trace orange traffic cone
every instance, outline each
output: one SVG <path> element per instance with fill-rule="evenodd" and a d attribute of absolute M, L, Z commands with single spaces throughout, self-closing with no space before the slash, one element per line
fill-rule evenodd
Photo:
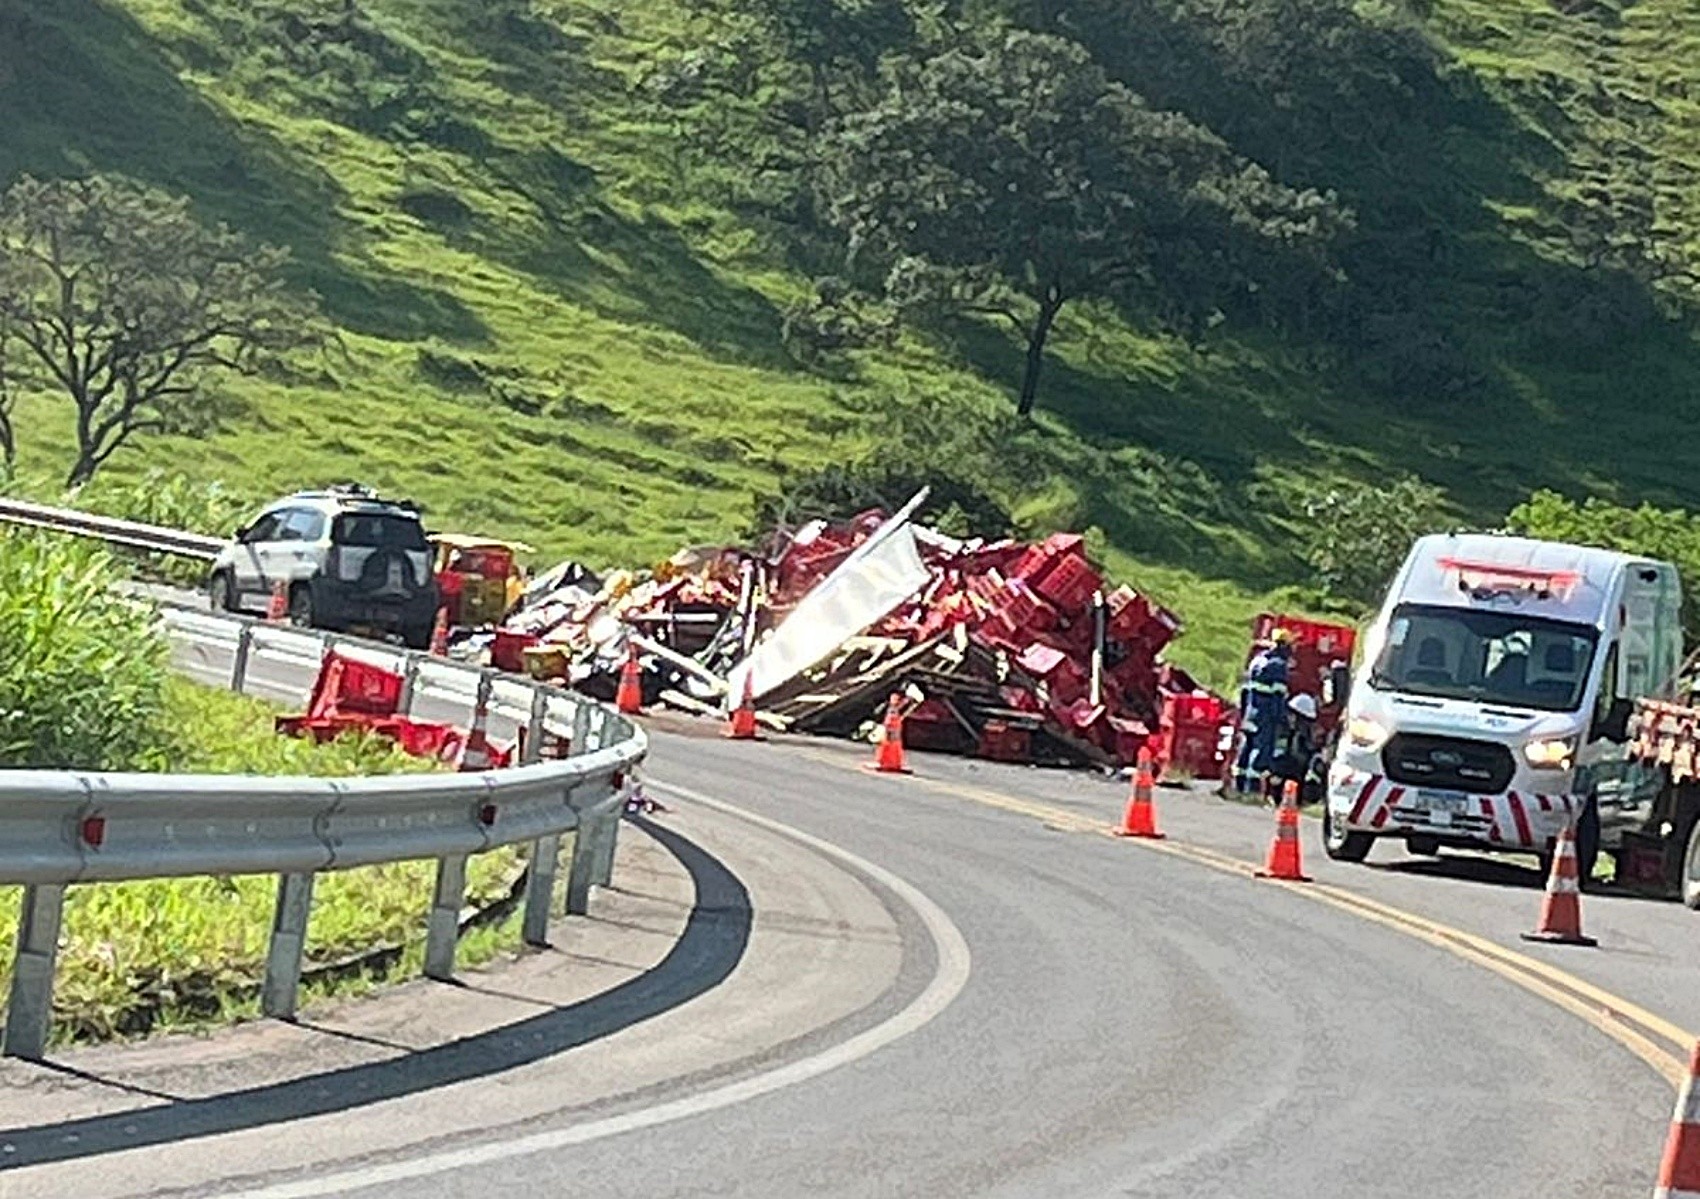
<path fill-rule="evenodd" d="M 875 772 L 907 774 L 911 772 L 906 764 L 903 742 L 903 697 L 897 693 L 892 693 L 883 722 L 882 735 L 877 742 L 875 761 L 867 768 Z"/>
<path fill-rule="evenodd" d="M 1293 881 L 1311 881 L 1302 871 L 1299 837 L 1298 782 L 1287 781 L 1277 815 L 1276 828 L 1265 868 L 1257 873 L 1257 877 Z"/>
<path fill-rule="evenodd" d="M 741 700 L 731 713 L 728 729 L 726 735 L 729 739 L 742 740 L 754 740 L 759 739 L 756 716 L 753 687 L 753 675 L 746 671 Z"/>
<path fill-rule="evenodd" d="M 449 633 L 448 610 L 444 605 L 438 609 L 429 644 L 429 652 L 432 656 L 447 657 L 449 642 Z"/>
<path fill-rule="evenodd" d="M 1700 1076 L 1700 1043 L 1692 1051 L 1688 1074 L 1681 1088 L 1675 1107 L 1658 1176 L 1654 1199 L 1679 1199 L 1683 1196 L 1700 1194 L 1700 1089 L 1695 1085 Z"/>
<path fill-rule="evenodd" d="M 1140 750 L 1130 798 L 1125 810 L 1121 827 L 1115 830 L 1117 836 L 1159 839 L 1166 836 L 1157 830 L 1153 797 L 1154 781 L 1149 750 Z"/>
<path fill-rule="evenodd" d="M 1581 930 L 1580 890 L 1573 824 L 1568 824 L 1558 836 L 1537 929 L 1520 935 L 1526 940 L 1592 946 L 1597 944 L 1596 940 L 1583 934 Z"/>
<path fill-rule="evenodd" d="M 488 692 L 481 689 L 475 708 L 472 724 L 455 762 L 456 770 L 462 772 L 479 772 L 491 769 L 494 764 L 493 748 L 488 737 Z"/>
<path fill-rule="evenodd" d="M 285 620 L 288 614 L 288 601 L 286 583 L 282 580 L 276 580 L 273 585 L 268 603 L 265 620 L 272 623 L 279 623 Z"/>
<path fill-rule="evenodd" d="M 641 669 L 636 644 L 628 645 L 628 656 L 622 668 L 616 696 L 616 707 L 620 713 L 629 715 L 642 713 L 642 703 Z"/>

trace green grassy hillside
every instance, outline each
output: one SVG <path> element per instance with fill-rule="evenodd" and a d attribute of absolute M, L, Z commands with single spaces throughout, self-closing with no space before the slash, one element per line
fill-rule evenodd
<path fill-rule="evenodd" d="M 1293 551 L 1299 494 L 1316 480 L 1412 471 L 1448 489 L 1462 520 L 1493 520 L 1535 487 L 1681 503 L 1694 459 L 1681 448 L 1700 413 L 1700 355 L 1690 329 L 1700 218 L 1700 14 L 1690 0 L 1430 0 L 1298 7 L 1332 14 L 1324 37 L 1299 22 L 1209 21 L 1207 0 L 1150 0 L 1049 5 L 1034 23 L 1062 23 L 1153 103 L 1186 110 L 1293 185 L 1332 187 L 1359 215 L 1343 294 L 1281 332 L 1230 322 L 1196 348 L 1108 307 L 1065 310 L 1031 429 L 1009 419 L 1021 348 L 996 325 L 962 321 L 909 332 L 897 345 L 808 366 L 786 348 L 785 310 L 809 294 L 791 219 L 760 199 L 765 147 L 730 155 L 706 151 L 727 104 L 657 98 L 701 56 L 706 19 L 672 0 L 0 0 L 0 183 L 20 173 L 121 172 L 193 197 L 200 213 L 293 250 L 299 282 L 318 291 L 342 343 L 299 377 L 233 382 L 246 413 L 217 436 L 140 442 L 108 467 L 121 477 L 163 464 L 263 497 L 306 483 L 357 477 L 425 500 L 437 524 L 503 532 L 600 563 L 640 560 L 735 533 L 783 476 L 890 448 L 970 474 L 1027 528 L 1089 527 L 1114 571 L 1168 599 L 1194 626 L 1180 657 L 1223 682 L 1249 616 L 1271 589 L 1305 583 Z M 69 412 L 38 396 L 21 407 L 22 475 L 40 485 L 68 460 Z"/>

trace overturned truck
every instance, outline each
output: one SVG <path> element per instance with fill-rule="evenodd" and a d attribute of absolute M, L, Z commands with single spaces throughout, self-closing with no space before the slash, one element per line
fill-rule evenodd
<path fill-rule="evenodd" d="M 684 550 L 644 578 L 611 576 L 596 589 L 573 584 L 532 596 L 498 632 L 492 651 L 499 665 L 562 678 L 594 694 L 612 694 L 617 669 L 634 648 L 644 667 L 644 699 L 706 714 L 725 712 L 731 699 L 753 694 L 763 722 L 778 730 L 846 736 L 868 733 L 890 694 L 901 690 L 920 699 L 904 726 L 907 744 L 1012 761 L 1120 766 L 1147 749 L 1163 763 L 1174 741 L 1164 724 L 1181 699 L 1208 694 L 1160 655 L 1182 629 L 1179 617 L 1127 586 L 1109 588 L 1087 559 L 1083 537 L 1061 533 L 1039 543 L 950 537 L 913 520 L 925 492 L 893 515 L 871 510 L 844 522 L 817 521 L 775 535 L 763 548 Z M 1187 763 L 1192 773 L 1208 773 L 1209 763 Z"/>

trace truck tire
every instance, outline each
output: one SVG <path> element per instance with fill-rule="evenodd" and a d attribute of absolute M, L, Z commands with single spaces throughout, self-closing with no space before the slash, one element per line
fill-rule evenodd
<path fill-rule="evenodd" d="M 1600 851 L 1600 822 L 1597 804 L 1591 797 L 1587 802 L 1577 823 L 1576 834 L 1576 848 L 1579 886 L 1585 891 L 1592 886 L 1593 873 Z"/>
<path fill-rule="evenodd" d="M 1366 833 L 1337 829 L 1330 809 L 1325 805 L 1323 815 L 1323 842 L 1325 855 L 1334 860 L 1357 863 L 1364 861 L 1373 845 L 1374 837 Z"/>
<path fill-rule="evenodd" d="M 1439 856 L 1440 844 L 1438 836 L 1421 834 L 1414 834 L 1406 838 L 1406 847 L 1412 855 L 1431 857 Z"/>
<path fill-rule="evenodd" d="M 1679 883 L 1682 902 L 1691 909 L 1700 911 L 1700 821 L 1696 821 L 1692 826 L 1687 840 Z"/>

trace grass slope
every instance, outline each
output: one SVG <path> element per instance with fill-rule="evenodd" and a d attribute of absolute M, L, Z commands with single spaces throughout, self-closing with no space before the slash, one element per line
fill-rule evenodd
<path fill-rule="evenodd" d="M 634 0 L 363 0 L 359 30 L 337 25 L 342 4 L 206 0 L 59 0 L 0 15 L 0 181 L 21 172 L 121 171 L 193 196 L 202 213 L 294 249 L 300 282 L 319 291 L 344 343 L 303 377 L 234 384 L 247 413 L 208 440 L 154 439 L 113 460 L 121 476 L 164 463 L 262 497 L 306 483 L 354 477 L 425 500 L 438 524 L 499 531 L 600 563 L 644 561 L 689 542 L 729 537 L 785 472 L 849 459 L 892 437 L 955 456 L 971 445 L 980 475 L 1029 530 L 1087 526 L 1111 568 L 1178 606 L 1193 628 L 1178 656 L 1220 684 L 1232 675 L 1247 617 L 1273 588 L 1303 580 L 1292 550 L 1296 493 L 1315 479 L 1411 469 L 1449 488 L 1462 517 L 1492 519 L 1537 485 L 1672 502 L 1684 494 L 1688 466 L 1673 452 L 1700 413 L 1700 354 L 1682 326 L 1645 311 L 1684 303 L 1680 277 L 1654 297 L 1577 250 L 1576 223 L 1641 228 L 1679 263 L 1699 254 L 1700 11 L 1685 0 L 1550 5 L 1543 0 L 1432 0 L 1426 28 L 1443 49 L 1390 150 L 1363 143 L 1349 112 L 1266 147 L 1234 126 L 1255 99 L 1196 74 L 1146 80 L 1154 100 L 1196 111 L 1293 182 L 1335 185 L 1382 232 L 1436 223 L 1434 254 L 1399 302 L 1419 320 L 1392 339 L 1465 364 L 1472 385 L 1450 399 L 1436 391 L 1429 363 L 1382 353 L 1378 372 L 1342 367 L 1301 342 L 1241 331 L 1196 351 L 1102 308 L 1064 314 L 1032 431 L 1005 433 L 1020 348 L 988 324 L 953 324 L 823 372 L 794 362 L 780 338 L 784 307 L 806 291 L 771 221 L 753 216 L 683 139 L 684 124 L 643 98 L 648 71 L 695 45 L 679 5 Z M 57 404 L 34 398 L 22 410 L 25 473 L 40 482 L 61 468 L 71 425 Z"/>

